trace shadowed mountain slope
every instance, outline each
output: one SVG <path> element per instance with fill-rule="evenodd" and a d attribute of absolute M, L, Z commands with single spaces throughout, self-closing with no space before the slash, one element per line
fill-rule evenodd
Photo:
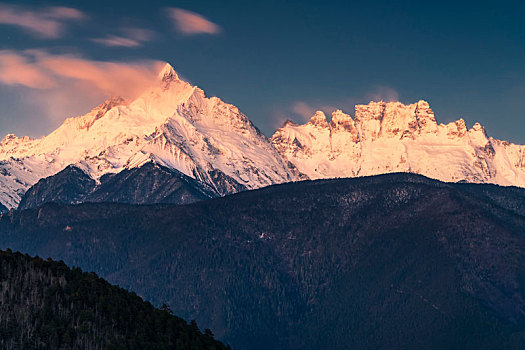
<path fill-rule="evenodd" d="M 118 204 L 45 205 L 38 209 L 7 213 L 0 218 L 0 246 L 63 260 L 67 263 L 91 270 L 157 304 L 166 303 L 179 315 L 214 330 L 218 338 L 242 349 L 267 349 L 472 348 L 522 348 L 525 344 L 525 223 L 523 209 L 525 190 L 486 185 L 448 184 L 409 174 L 391 174 L 364 178 L 309 181 L 274 186 L 184 206 L 162 205 L 138 206 Z"/>
<path fill-rule="evenodd" d="M 186 204 L 218 196 L 209 187 L 175 170 L 158 165 L 154 163 L 149 162 L 140 167 L 124 170 L 115 174 L 108 174 L 101 177 L 99 185 L 80 169 L 74 166 L 69 166 L 57 174 L 40 180 L 25 193 L 21 200 L 19 209 L 27 209 L 40 206 L 45 203 L 52 202 L 66 204 L 77 204 L 83 202 L 111 202 L 141 204 L 163 203 Z"/>

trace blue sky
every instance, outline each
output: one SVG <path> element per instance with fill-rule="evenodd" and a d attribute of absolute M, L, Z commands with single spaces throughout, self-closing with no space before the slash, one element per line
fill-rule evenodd
<path fill-rule="evenodd" d="M 117 91 L 123 73 L 115 74 L 108 64 L 113 62 L 130 69 L 147 69 L 157 61 L 169 61 L 182 76 L 207 92 L 237 106 L 268 136 L 287 118 L 302 123 L 316 108 L 328 112 L 337 107 L 353 115 L 353 105 L 379 99 L 397 99 L 407 104 L 422 99 L 428 100 L 439 122 L 445 123 L 463 117 L 469 126 L 478 121 L 484 125 L 491 136 L 525 144 L 525 112 L 522 106 L 525 96 L 525 5 L 521 2 L 454 2 L 318 1 L 149 1 L 145 2 L 113 1 L 109 4 L 97 1 L 32 2 L 18 1 L 0 7 L 0 132 L 40 136 L 57 127 L 66 116 L 85 113 L 109 94 L 131 94 L 128 81 L 122 81 L 122 92 Z M 107 75 L 108 84 L 95 83 L 87 77 L 53 76 L 51 83 L 45 76 L 35 84 L 31 68 L 53 60 L 58 66 L 64 57 L 68 63 L 85 63 Z M 12 78 L 14 65 L 22 73 Z M 11 62 L 25 63 L 17 66 Z"/>

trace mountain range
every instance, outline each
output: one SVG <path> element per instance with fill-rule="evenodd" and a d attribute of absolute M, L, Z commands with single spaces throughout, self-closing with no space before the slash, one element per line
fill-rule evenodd
<path fill-rule="evenodd" d="M 76 203 L 88 201 L 111 201 L 131 203 L 169 202 L 182 204 L 280 183 L 309 179 L 351 177 L 396 172 L 413 172 L 444 181 L 459 182 L 491 183 L 525 187 L 525 147 L 488 137 L 483 127 L 476 124 L 469 130 L 462 119 L 446 125 L 438 124 L 427 102 L 423 101 L 408 105 L 397 102 L 371 102 L 367 105 L 356 105 L 353 118 L 341 111 L 335 111 L 329 121 L 320 110 L 303 126 L 288 121 L 269 138 L 262 134 L 238 108 L 215 97 L 207 97 L 204 91 L 180 78 L 171 65 L 167 64 L 150 87 L 134 100 L 111 98 L 84 116 L 69 118 L 55 131 L 39 139 L 7 135 L 0 143 L 0 209 L 27 208 L 49 201 Z M 150 181 L 139 194 L 135 182 L 147 178 L 151 171 L 163 172 L 162 180 Z M 156 164 L 155 168 L 142 166 L 149 163 Z"/>
<path fill-rule="evenodd" d="M 304 125 L 299 125 L 289 122 L 275 132 L 271 139 L 273 145 L 285 159 L 295 165 L 298 171 L 312 179 L 363 176 L 394 172 L 410 172 L 449 182 L 493 183 L 503 185 L 525 186 L 525 147 L 488 137 L 483 127 L 478 123 L 468 130 L 463 119 L 445 125 L 437 123 L 433 112 L 426 101 L 421 101 L 406 106 L 399 102 L 371 102 L 367 105 L 356 105 L 354 119 L 340 110 L 333 112 L 329 123 L 323 112 L 319 111 Z"/>

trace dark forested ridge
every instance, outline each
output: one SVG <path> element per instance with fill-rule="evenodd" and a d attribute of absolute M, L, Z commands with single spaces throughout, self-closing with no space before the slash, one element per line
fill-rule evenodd
<path fill-rule="evenodd" d="M 76 166 L 70 165 L 60 172 L 52 176 L 40 180 L 26 191 L 19 205 L 19 209 L 35 208 L 45 203 L 52 202 L 66 204 L 76 204 L 84 202 L 111 202 L 140 204 L 159 203 L 186 204 L 218 196 L 209 187 L 177 171 L 149 162 L 140 167 L 127 169 L 115 174 L 107 174 L 101 177 L 99 184 Z"/>
<path fill-rule="evenodd" d="M 409 174 L 391 174 L 374 177 L 300 182 L 275 186 L 184 206 L 163 205 L 83 204 L 76 206 L 49 204 L 37 209 L 6 213 L 0 219 L 0 246 L 53 258 L 96 272 L 111 282 L 132 290 L 156 304 L 167 303 L 176 314 L 213 330 L 217 337 L 240 349 L 326 349 L 459 348 L 484 349 L 525 348 L 525 190 L 486 185 L 448 184 Z"/>
<path fill-rule="evenodd" d="M 9 251 L 0 251 L 0 348 L 5 349 L 217 349 L 228 349 L 224 345 L 213 339 L 213 335 L 207 330 L 202 334 L 194 322 L 188 324 L 182 319 L 172 315 L 169 309 L 161 310 L 157 309 L 134 294 L 112 285 L 92 273 L 86 273 L 77 268 L 71 270 L 62 262 L 34 258 Z"/>

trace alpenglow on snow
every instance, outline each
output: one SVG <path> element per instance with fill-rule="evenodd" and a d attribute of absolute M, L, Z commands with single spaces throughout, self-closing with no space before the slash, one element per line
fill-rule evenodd
<path fill-rule="evenodd" d="M 134 99 L 111 98 L 85 115 L 66 119 L 62 125 L 50 134 L 40 139 L 8 135 L 0 142 L 0 201 L 6 208 L 16 208 L 22 195 L 41 178 L 54 175 L 69 165 L 75 165 L 95 180 L 102 176 L 141 166 L 150 161 L 178 171 L 196 180 L 218 196 L 285 182 L 310 179 L 372 175 L 393 172 L 413 172 L 444 181 L 482 182 L 525 187 L 525 147 L 489 137 L 478 123 L 468 130 L 463 120 L 444 125 L 436 122 L 433 112 L 425 101 L 404 105 L 398 102 L 371 102 L 367 105 L 356 105 L 354 119 L 341 111 L 334 112 L 329 122 L 323 112 L 317 112 L 305 126 L 288 122 L 268 140 L 238 108 L 215 97 L 207 97 L 202 89 L 181 80 L 170 64 L 166 64 L 150 88 Z"/>

